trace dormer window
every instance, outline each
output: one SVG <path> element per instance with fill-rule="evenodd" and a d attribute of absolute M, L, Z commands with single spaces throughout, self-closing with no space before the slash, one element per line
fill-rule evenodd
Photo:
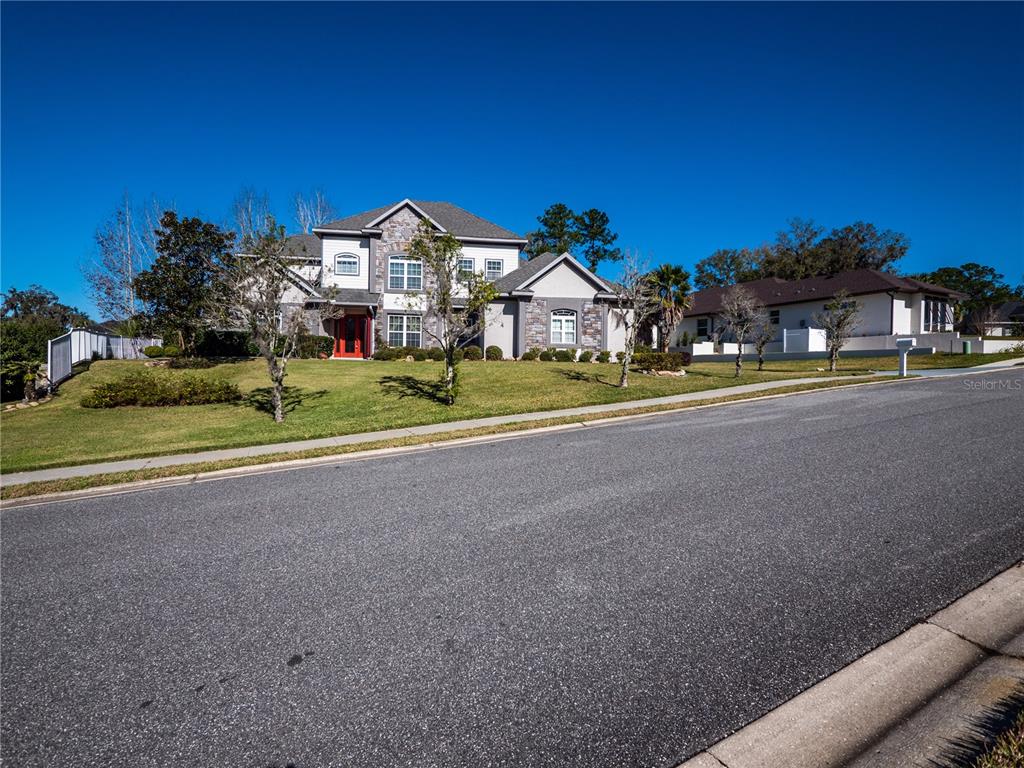
<path fill-rule="evenodd" d="M 354 254 L 346 253 L 336 255 L 335 260 L 335 274 L 341 276 L 358 276 L 359 272 L 359 258 Z"/>

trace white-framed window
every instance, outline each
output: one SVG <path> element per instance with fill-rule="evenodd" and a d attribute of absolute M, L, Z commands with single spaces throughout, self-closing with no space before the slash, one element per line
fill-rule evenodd
<path fill-rule="evenodd" d="M 457 266 L 457 279 L 461 281 L 466 281 L 472 276 L 475 271 L 475 263 L 473 259 L 464 257 L 458 259 Z"/>
<path fill-rule="evenodd" d="M 703 318 L 698 318 L 696 322 L 696 335 L 699 337 L 707 337 L 709 334 L 709 319 L 705 317 Z"/>
<path fill-rule="evenodd" d="M 770 323 L 774 325 L 779 325 L 780 321 L 780 310 L 770 310 L 769 315 Z"/>
<path fill-rule="evenodd" d="M 415 315 L 388 314 L 388 346 L 393 347 L 421 347 L 422 333 L 421 316 Z"/>
<path fill-rule="evenodd" d="M 422 264 L 419 260 L 411 258 L 404 254 L 396 254 L 389 258 L 389 273 L 388 287 L 392 290 L 422 290 Z"/>
<path fill-rule="evenodd" d="M 489 259 L 485 261 L 485 279 L 488 281 L 494 281 L 503 276 L 503 268 L 504 264 L 502 260 L 493 260 Z"/>
<path fill-rule="evenodd" d="M 359 259 L 355 254 L 347 253 L 343 253 L 335 256 L 335 275 L 358 276 L 359 272 Z"/>
<path fill-rule="evenodd" d="M 551 331 L 550 336 L 552 344 L 576 344 L 576 313 L 570 310 L 556 310 L 551 313 Z"/>

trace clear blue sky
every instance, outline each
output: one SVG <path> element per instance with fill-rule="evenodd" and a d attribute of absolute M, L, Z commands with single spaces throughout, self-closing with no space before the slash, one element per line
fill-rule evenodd
<path fill-rule="evenodd" d="M 224 221 L 231 199 L 243 184 L 267 191 L 283 216 L 295 192 L 322 185 L 342 214 L 356 212 L 407 197 L 451 201 L 521 233 L 533 228 L 536 216 L 551 202 L 607 210 L 622 245 L 689 267 L 716 248 L 755 245 L 770 238 L 792 216 L 810 217 L 831 228 L 860 218 L 907 233 L 913 246 L 900 268 L 910 272 L 973 260 L 994 265 L 1015 285 L 1024 274 L 1024 4 L 451 4 L 4 4 L 2 19 L 2 285 L 42 283 L 72 303 L 89 306 L 77 265 L 91 255 L 94 229 L 115 207 L 122 192 L 173 201 L 181 211 Z"/>

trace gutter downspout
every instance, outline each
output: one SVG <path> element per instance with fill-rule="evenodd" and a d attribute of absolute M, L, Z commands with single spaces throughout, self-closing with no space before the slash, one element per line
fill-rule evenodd
<path fill-rule="evenodd" d="M 890 290 L 885 292 L 890 298 L 890 334 L 891 336 L 895 334 L 894 327 L 894 312 L 895 290 Z"/>

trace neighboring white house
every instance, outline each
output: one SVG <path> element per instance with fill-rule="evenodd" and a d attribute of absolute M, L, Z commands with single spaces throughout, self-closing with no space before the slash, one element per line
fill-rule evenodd
<path fill-rule="evenodd" d="M 953 305 L 964 296 L 951 290 L 914 279 L 868 269 L 862 269 L 842 273 L 792 280 L 768 278 L 741 284 L 767 307 L 772 321 L 778 329 L 775 339 L 766 350 L 770 353 L 800 353 L 824 351 L 824 335 L 815 325 L 814 316 L 824 310 L 825 305 L 839 293 L 844 290 L 860 307 L 858 324 L 845 350 L 895 350 L 896 338 L 914 336 L 918 345 L 943 350 L 960 338 L 953 330 L 954 318 Z M 728 343 L 728 335 L 720 337 L 722 298 L 729 287 L 715 287 L 696 292 L 691 306 L 676 330 L 672 343 L 678 346 L 684 333 L 688 342 L 696 341 L 693 354 L 711 353 L 715 341 Z"/>
<path fill-rule="evenodd" d="M 296 263 L 293 272 L 294 289 L 285 296 L 283 304 L 305 307 L 311 332 L 335 337 L 334 357 L 368 358 L 376 345 L 424 347 L 432 346 L 419 300 L 426 282 L 431 279 L 420 262 L 408 256 L 408 247 L 421 220 L 426 220 L 439 231 L 450 233 L 463 244 L 459 270 L 480 273 L 495 284 L 500 294 L 489 307 L 486 328 L 475 344 L 500 347 L 505 357 L 517 357 L 531 348 L 568 348 L 618 351 L 623 349 L 624 335 L 611 304 L 611 287 L 567 254 L 545 254 L 528 262 L 522 258 L 526 239 L 449 203 L 405 200 L 315 227 L 313 234 L 290 237 L 289 246 Z M 341 317 L 319 318 L 327 295 Z"/>

